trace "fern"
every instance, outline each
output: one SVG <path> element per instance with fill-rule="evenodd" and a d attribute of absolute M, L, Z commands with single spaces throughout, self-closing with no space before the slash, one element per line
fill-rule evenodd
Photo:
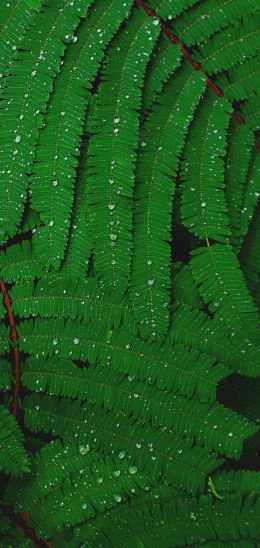
<path fill-rule="evenodd" d="M 260 286 L 259 161 L 259 7 L 256 0 L 229 0 L 13 0 L 0 0 L 0 203 L 0 478 L 0 547 L 93 548 L 194 546 L 248 548 L 259 545 L 259 337 Z"/>

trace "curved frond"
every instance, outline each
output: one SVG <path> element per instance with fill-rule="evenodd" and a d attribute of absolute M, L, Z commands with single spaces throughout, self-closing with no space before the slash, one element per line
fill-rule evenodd
<path fill-rule="evenodd" d="M 230 239 L 236 253 L 241 244 L 241 230 L 244 214 L 248 215 L 247 210 L 243 207 L 245 192 L 245 187 L 250 161 L 252 157 L 254 142 L 254 133 L 245 125 L 240 125 L 236 122 L 232 120 L 229 129 L 228 146 L 226 158 L 225 175 L 225 183 L 226 198 L 229 216 L 230 226 L 232 233 Z"/>
<path fill-rule="evenodd" d="M 45 121 L 45 126 L 40 132 L 33 171 L 33 175 L 30 179 L 32 194 L 31 201 L 32 207 L 38 211 L 45 225 L 37 229 L 33 240 L 36 254 L 48 270 L 49 266 L 58 269 L 64 256 L 70 224 L 76 170 L 86 110 L 90 96 L 89 92 L 104 55 L 104 50 L 126 16 L 134 0 L 128 0 L 122 5 L 121 0 L 102 0 L 92 11 L 86 22 L 79 30 L 76 43 L 68 48 L 64 61 L 64 68 L 54 82 L 54 91 L 51 96 Z"/>
<path fill-rule="evenodd" d="M 189 348 L 205 353 L 219 361 L 218 367 L 221 363 L 242 375 L 255 377 L 260 374 L 260 369 L 258 355 L 258 348 L 250 341 L 248 341 L 243 331 L 236 334 L 231 329 L 227 330 L 227 325 L 217 319 L 211 319 L 204 312 L 182 303 L 176 303 L 176 307 L 173 315 L 171 328 L 169 332 L 169 340 L 176 344 L 183 344 Z M 221 339 L 221 345 L 218 343 Z"/>
<path fill-rule="evenodd" d="M 235 333 L 239 331 L 248 333 L 255 328 L 259 321 L 257 310 L 252 298 L 248 290 L 237 259 L 230 246 L 226 246 L 221 244 L 213 244 L 215 245 L 202 247 L 192 251 L 192 257 L 190 263 L 194 279 L 204 300 L 215 317 L 227 325 Z M 211 281 L 209 286 L 209 277 Z"/>
<path fill-rule="evenodd" d="M 31 244 L 29 240 L 24 240 L 19 244 L 15 244 L 7 248 L 5 252 L 1 251 L 0 254 L 0 275 L 2 280 L 9 283 L 14 282 L 18 282 L 24 280 L 30 280 L 36 277 L 40 278 L 42 274 L 42 269 L 39 264 L 39 262 L 33 252 Z"/>
<path fill-rule="evenodd" d="M 51 91 L 53 78 L 58 71 L 65 48 L 65 42 L 71 40 L 73 32 L 79 21 L 85 14 L 89 3 L 88 0 L 74 0 L 74 2 L 59 0 L 53 2 L 49 0 L 48 4 L 36 16 L 30 29 L 29 36 L 26 34 L 20 45 L 21 50 L 18 51 L 12 66 L 3 91 L 0 112 L 0 131 L 2 164 L 3 168 L 0 174 L 0 196 L 1 204 L 0 239 L 2 243 L 9 237 L 16 233 L 20 223 L 26 198 L 26 191 L 28 183 L 28 174 L 30 173 L 35 151 L 35 147 L 47 102 Z"/>
<path fill-rule="evenodd" d="M 91 122 L 92 135 L 88 151 L 87 190 L 89 213 L 89 229 L 95 252 L 95 269 L 103 287 L 113 290 L 125 291 L 129 276 L 132 246 L 132 203 L 136 149 L 138 142 L 139 121 L 141 102 L 141 88 L 143 84 L 146 66 L 160 31 L 160 27 L 156 25 L 140 10 L 135 10 L 128 22 L 128 33 L 123 29 L 109 48 L 101 83 L 99 87 Z"/>
<path fill-rule="evenodd" d="M 259 524 L 255 517 L 259 514 L 260 498 L 249 496 L 244 499 L 239 495 L 228 496 L 225 500 L 216 500 L 211 496 L 204 495 L 199 498 L 183 498 L 177 497 L 170 501 L 163 504 L 156 502 L 151 503 L 148 507 L 141 506 L 137 507 L 123 507 L 114 512 L 87 522 L 75 531 L 73 539 L 65 546 L 69 548 L 75 548 L 85 542 L 84 546 L 102 547 L 119 546 L 124 548 L 157 547 L 161 546 L 182 547 L 190 546 L 191 547 L 204 545 L 208 547 L 222 548 L 256 548 L 259 536 Z"/>
<path fill-rule="evenodd" d="M 213 74 L 230 68 L 238 64 L 243 60 L 250 58 L 257 54 L 258 48 L 260 29 L 260 14 L 259 10 L 251 14 L 247 14 L 240 20 L 236 20 L 234 25 L 217 33 L 208 41 L 202 44 L 198 48 L 199 54 L 197 57 L 206 73 Z"/>
<path fill-rule="evenodd" d="M 223 74 L 216 81 L 217 85 L 223 90 L 224 94 L 229 100 L 234 101 L 234 100 L 239 101 L 250 98 L 255 96 L 260 85 L 260 69 L 258 68 L 259 64 L 259 57 L 255 57 L 237 65 L 228 71 L 227 75 Z"/>
<path fill-rule="evenodd" d="M 107 327 L 77 321 L 57 319 L 46 320 L 40 319 L 34 322 L 32 320 L 21 322 L 18 328 L 20 334 L 19 349 L 39 357 L 39 355 L 50 357 L 58 353 L 61 358 L 86 361 L 87 360 L 91 363 L 99 362 L 105 367 L 111 368 L 118 372 L 127 373 L 132 377 L 151 384 L 156 383 L 160 389 L 170 391 L 177 391 L 190 398 L 196 393 L 202 402 L 212 401 L 216 396 L 216 387 L 218 382 L 231 373 L 225 366 L 216 365 L 216 360 L 205 354 L 192 350 L 186 349 L 181 343 L 174 346 L 165 344 L 161 347 L 157 345 L 149 345 L 136 337 L 120 331 L 107 331 Z"/>
<path fill-rule="evenodd" d="M 27 0 L 17 0 L 10 2 L 2 0 L 1 4 L 0 23 L 0 49 L 1 53 L 0 60 L 0 77 L 6 76 L 9 71 L 9 67 L 15 55 L 23 36 L 31 25 L 35 16 L 35 12 L 40 10 L 42 2 L 39 0 L 35 0 L 35 2 L 30 2 Z"/>
<path fill-rule="evenodd" d="M 190 122 L 205 87 L 205 78 L 199 73 L 194 74 L 194 70 L 184 67 L 174 79 L 174 86 L 170 82 L 159 98 L 147 120 L 140 149 L 136 173 L 135 209 L 133 239 L 134 248 L 132 265 L 131 288 L 131 295 L 136 319 L 139 323 L 141 335 L 145 338 L 157 340 L 162 338 L 166 333 L 169 321 L 170 283 L 171 240 L 172 204 L 175 188 L 175 182 L 179 159 Z"/>
<path fill-rule="evenodd" d="M 184 159 L 181 166 L 181 212 L 183 223 L 190 231 L 201 239 L 211 238 L 219 242 L 227 242 L 230 234 L 229 221 L 224 192 L 224 157 L 226 153 L 227 132 L 231 110 L 231 106 L 225 98 L 218 98 L 208 94 L 199 107 L 195 116 L 192 127 L 189 133 L 183 155 Z"/>
<path fill-rule="evenodd" d="M 147 425 L 143 425 L 127 417 L 122 411 L 120 414 L 113 411 L 106 413 L 101 409 L 96 409 L 93 413 L 93 407 L 87 404 L 63 399 L 51 398 L 35 394 L 24 399 L 25 417 L 25 425 L 33 430 L 48 432 L 67 440 L 77 437 L 79 443 L 94 450 L 98 450 L 107 454 L 115 454 L 130 464 L 136 465 L 140 471 L 145 471 L 155 480 L 163 476 L 164 480 L 169 484 L 195 494 L 204 489 L 208 475 L 224 462 L 213 454 L 209 454 L 208 450 L 201 447 L 192 447 L 192 444 Z M 91 431 L 87 424 L 91 424 Z"/>
<path fill-rule="evenodd" d="M 258 425 L 248 421 L 243 417 L 217 403 L 203 404 L 195 399 L 188 400 L 180 396 L 158 391 L 157 387 L 145 384 L 124 374 L 120 374 L 110 371 L 108 380 L 104 375 L 104 369 L 99 366 L 81 370 L 71 362 L 54 359 L 47 361 L 42 358 L 38 360 L 28 358 L 23 369 L 22 382 L 29 390 L 37 392 L 46 392 L 52 395 L 85 400 L 93 405 L 104 406 L 107 410 L 122 411 L 129 417 L 133 417 L 142 423 L 151 424 L 169 432 L 175 431 L 179 437 L 184 437 L 200 446 L 205 446 L 221 454 L 238 459 L 241 455 L 244 440 L 259 431 Z"/>
<path fill-rule="evenodd" d="M 155 49 L 151 57 L 150 62 L 148 65 L 144 83 L 142 102 L 145 113 L 150 110 L 152 106 L 156 101 L 158 96 L 161 92 L 165 84 L 175 72 L 181 61 L 181 53 L 179 48 L 175 45 L 175 47 L 163 34 L 159 39 Z"/>
<path fill-rule="evenodd" d="M 237 0 L 230 0 L 223 2 L 216 0 L 205 0 L 195 5 L 192 9 L 185 12 L 174 22 L 174 31 L 180 40 L 189 47 L 206 41 L 215 33 L 220 30 L 233 25 L 235 21 L 245 15 L 252 14 L 259 8 L 259 4 L 257 0 L 242 0 L 239 5 L 239 11 L 237 8 Z"/>
<path fill-rule="evenodd" d="M 12 375 L 11 366 L 10 362 L 5 359 L 1 358 L 0 361 L 0 390 L 4 391 L 9 390 L 10 390 L 12 382 Z"/>
<path fill-rule="evenodd" d="M 24 473 L 30 471 L 30 465 L 28 457 L 24 448 L 24 437 L 14 417 L 9 412 L 7 408 L 2 405 L 0 407 L 0 471 L 15 477 L 21 476 Z"/>
<path fill-rule="evenodd" d="M 93 323 L 106 325 L 112 328 L 118 328 L 121 323 L 124 323 L 125 328 L 135 331 L 132 316 L 132 312 L 128 298 L 116 293 L 114 295 L 112 300 L 108 294 L 101 290 L 98 281 L 93 278 L 88 278 L 84 280 L 79 280 L 74 277 L 61 276 L 60 275 L 43 277 L 36 285 L 34 281 L 22 282 L 13 286 L 10 292 L 14 313 L 22 318 L 26 318 L 32 316 L 59 318 L 85 319 Z"/>

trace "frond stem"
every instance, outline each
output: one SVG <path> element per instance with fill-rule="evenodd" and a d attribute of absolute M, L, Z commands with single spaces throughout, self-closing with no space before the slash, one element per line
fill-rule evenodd
<path fill-rule="evenodd" d="M 19 356 L 19 352 L 17 344 L 18 338 L 14 318 L 11 307 L 11 303 L 5 283 L 0 279 L 0 289 L 3 293 L 4 301 L 8 316 L 11 332 L 11 337 L 13 344 L 13 352 L 14 358 L 13 369 L 15 380 L 13 391 L 12 413 L 15 417 L 17 413 L 19 393 L 20 383 L 20 377 Z"/>
<path fill-rule="evenodd" d="M 172 43 L 176 44 L 180 49 L 183 55 L 183 57 L 195 70 L 203 72 L 207 78 L 206 83 L 207 87 L 211 89 L 218 97 L 224 96 L 223 90 L 219 88 L 209 76 L 203 71 L 202 66 L 198 62 L 193 59 L 188 50 L 180 40 L 169 29 L 164 21 L 160 20 L 157 15 L 155 10 L 149 8 L 144 4 L 143 0 L 135 0 L 135 4 L 146 12 L 148 16 L 155 18 L 159 20 L 160 26 L 162 31 Z M 232 118 L 241 125 L 246 123 L 246 120 L 237 112 L 233 111 L 231 114 Z M 260 143 L 255 139 L 255 145 L 258 150 L 260 150 Z"/>

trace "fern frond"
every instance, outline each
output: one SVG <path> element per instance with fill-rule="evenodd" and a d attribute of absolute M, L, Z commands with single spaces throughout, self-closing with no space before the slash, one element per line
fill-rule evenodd
<path fill-rule="evenodd" d="M 257 207 L 259 201 L 260 191 L 260 156 L 258 150 L 254 149 L 253 154 L 247 175 L 243 199 L 243 203 L 240 228 L 241 238 L 245 239 L 244 238 L 248 231 L 249 225 L 250 227 L 250 222 Z"/>
<path fill-rule="evenodd" d="M 247 333 L 256 328 L 259 319 L 256 307 L 249 293 L 237 259 L 230 246 L 226 246 L 221 244 L 217 244 L 207 247 L 201 247 L 192 251 L 192 256 L 190 264 L 195 281 L 204 300 L 215 317 L 231 328 L 234 333 L 238 331 L 245 332 L 245 326 Z M 209 277 L 211 281 L 209 286 Z"/>
<path fill-rule="evenodd" d="M 20 333 L 19 348 L 24 351 L 39 356 L 51 357 L 58 354 L 60 358 L 78 359 L 92 363 L 98 361 L 103 365 L 151 384 L 156 383 L 160 389 L 170 391 L 177 391 L 190 398 L 196 393 L 202 402 L 212 401 L 216 396 L 216 387 L 218 382 L 231 373 L 225 366 L 215 366 L 216 360 L 206 355 L 193 350 L 186 349 L 183 345 L 172 346 L 165 344 L 161 347 L 157 345 L 149 345 L 137 338 L 121 331 L 113 332 L 95 324 L 81 323 L 77 320 L 63 320 L 58 318 L 46 320 L 38 319 L 35 323 L 31 320 L 21 322 L 17 329 Z"/>
<path fill-rule="evenodd" d="M 172 297 L 173 303 L 183 303 L 188 305 L 192 308 L 199 309 L 203 309 L 205 306 L 201 297 L 198 289 L 194 284 L 192 276 L 191 270 L 188 265 L 184 265 L 181 263 L 175 263 L 173 267 L 172 286 Z"/>
<path fill-rule="evenodd" d="M 161 92 L 165 84 L 175 72 L 181 61 L 181 53 L 179 48 L 175 45 L 175 47 L 163 34 L 159 39 L 154 52 L 151 57 L 150 62 L 148 65 L 144 83 L 142 103 L 145 113 L 147 113 L 155 102 L 158 96 Z"/>
<path fill-rule="evenodd" d="M 39 0 L 30 3 L 28 0 L 17 0 L 12 3 L 5 1 L 1 1 L 0 26 L 0 49 L 1 53 L 0 60 L 0 69 L 1 77 L 6 76 L 9 71 L 9 67 L 15 55 L 23 36 L 31 25 L 35 16 L 35 12 L 40 10 L 42 2 Z"/>
<path fill-rule="evenodd" d="M 172 21 L 174 19 L 183 12 L 198 2 L 198 0 L 179 0 L 176 2 L 173 0 L 149 0 L 146 3 L 150 8 L 155 9 L 157 14 L 161 19 L 166 20 Z"/>
<path fill-rule="evenodd" d="M 12 375 L 11 366 L 10 362 L 5 359 L 1 358 L 0 361 L 0 390 L 4 391 L 9 390 L 10 390 L 12 382 Z"/>
<path fill-rule="evenodd" d="M 26 318 L 32 316 L 38 316 L 46 318 L 50 317 L 79 319 L 83 318 L 93 323 L 102 324 L 112 328 L 118 328 L 122 321 L 126 328 L 134 331 L 134 324 L 132 318 L 132 312 L 128 298 L 116 293 L 114 295 L 112 300 L 109 295 L 101 290 L 98 281 L 93 278 L 88 278 L 84 280 L 78 280 L 77 278 L 55 275 L 57 276 L 48 276 L 39 280 L 37 284 L 33 281 L 21 283 L 14 285 L 10 291 L 10 295 L 14 312 L 21 318 Z"/>
<path fill-rule="evenodd" d="M 214 475 L 214 483 L 218 492 L 223 495 L 238 493 L 238 492 L 244 495 L 250 494 L 251 495 L 260 495 L 260 472 L 252 471 L 241 470 L 231 471 L 223 471 Z"/>
<path fill-rule="evenodd" d="M 34 151 L 47 102 L 52 88 L 52 81 L 59 68 L 62 56 L 65 49 L 65 42 L 69 40 L 81 17 L 85 15 L 89 3 L 88 0 L 74 0 L 74 2 L 58 0 L 54 3 L 50 1 L 43 8 L 35 18 L 31 27 L 29 35 L 25 35 L 10 71 L 10 75 L 6 80 L 6 85 L 3 91 L 0 112 L 0 131 L 2 162 L 3 168 L 0 175 L 0 197 L 2 208 L 0 223 L 0 237 L 2 243 L 9 237 L 16 233 L 21 220 L 25 202 L 28 179 L 34 156 Z"/>
<path fill-rule="evenodd" d="M 36 277 L 40 278 L 43 273 L 38 261 L 33 252 L 31 244 L 29 240 L 24 240 L 19 244 L 15 244 L 7 248 L 5 252 L 1 251 L 0 254 L 0 266 L 1 264 L 0 273 L 1 279 L 5 282 L 9 283 L 14 282 L 18 282 L 24 280 L 30 280 Z"/>
<path fill-rule="evenodd" d="M 52 267 L 58 269 L 64 256 L 69 231 L 76 171 L 86 109 L 90 96 L 89 92 L 104 55 L 104 51 L 127 14 L 134 0 L 127 0 L 124 4 L 119 0 L 102 0 L 91 13 L 87 21 L 80 29 L 77 38 L 77 42 L 69 47 L 64 62 L 64 68 L 54 82 L 55 88 L 50 100 L 45 121 L 45 127 L 41 130 L 33 170 L 33 176 L 30 180 L 32 195 L 31 201 L 32 207 L 38 211 L 45 225 L 37 230 L 33 239 L 36 254 L 47 268 Z M 73 100 L 73 109 L 70 108 Z"/>
<path fill-rule="evenodd" d="M 155 502 L 147 507 L 123 507 L 94 520 L 90 520 L 74 531 L 74 538 L 66 543 L 67 548 L 76 548 L 83 543 L 84 547 L 103 547 L 118 546 L 126 548 L 155 547 L 166 546 L 177 547 L 197 547 L 203 544 L 208 547 L 224 548 L 227 544 L 228 548 L 252 548 L 257 546 L 259 535 L 259 524 L 255 517 L 259 514 L 260 499 L 250 496 L 244 499 L 239 495 L 230 496 L 224 500 L 214 500 L 212 496 L 203 495 L 199 498 L 178 498 L 160 505 Z"/>
<path fill-rule="evenodd" d="M 205 353 L 219 361 L 218 368 L 221 363 L 242 375 L 257 377 L 260 373 L 258 355 L 258 350 L 252 342 L 247 340 L 243 332 L 239 332 L 236 336 L 231 329 L 227 331 L 227 325 L 216 319 L 210 319 L 206 314 L 183 303 L 176 303 L 172 321 L 172 325 L 169 334 L 169 340 L 176 344 L 183 344 L 188 347 L 201 352 Z M 221 345 L 218 343 L 221 339 Z"/>
<path fill-rule="evenodd" d="M 232 67 L 238 64 L 243 60 L 251 58 L 258 53 L 258 48 L 260 29 L 260 15 L 259 11 L 254 11 L 253 13 L 247 14 L 241 20 L 236 20 L 234 25 L 217 33 L 208 41 L 202 44 L 198 48 L 199 54 L 197 57 L 206 73 L 210 74 L 214 74 Z"/>
<path fill-rule="evenodd" d="M 241 227 L 246 210 L 242 207 L 245 193 L 245 184 L 250 162 L 252 156 L 254 143 L 254 136 L 252 131 L 245 125 L 240 125 L 231 119 L 229 130 L 228 148 L 226 157 L 225 176 L 225 184 L 226 198 L 229 216 L 230 226 L 232 234 L 230 240 L 233 245 L 235 251 L 237 252 L 241 244 Z"/>
<path fill-rule="evenodd" d="M 30 513 L 30 525 L 34 527 L 39 537 L 49 538 L 53 533 L 64 530 L 64 525 L 69 526 L 77 524 L 124 503 L 128 499 L 150 490 L 153 483 L 150 478 L 145 476 L 134 466 L 130 466 L 125 462 L 117 457 L 104 457 L 92 451 L 88 452 L 87 446 L 79 445 L 74 442 L 63 444 L 58 440 L 47 445 L 37 454 L 32 462 L 32 473 L 16 491 L 15 506 L 17 512 L 26 511 Z"/>
<path fill-rule="evenodd" d="M 4 323 L 0 322 L 0 354 L 1 356 L 8 352 L 9 352 L 10 348 L 9 336 L 10 328 L 5 325 Z"/>
<path fill-rule="evenodd" d="M 89 120 L 95 98 L 92 94 L 87 106 L 87 110 L 84 124 L 83 139 L 76 179 L 70 228 L 64 260 L 62 266 L 62 270 L 70 275 L 75 276 L 81 279 L 85 278 L 91 252 L 91 245 L 88 227 L 88 218 L 86 194 L 86 188 L 87 150 L 89 138 L 88 127 L 89 129 Z"/>
<path fill-rule="evenodd" d="M 205 80 L 203 75 L 196 73 L 189 67 L 180 70 L 161 95 L 147 120 L 140 149 L 136 173 L 136 179 L 137 183 L 135 197 L 136 206 L 135 210 L 133 240 L 134 248 L 132 265 L 131 288 L 131 295 L 136 319 L 139 323 L 141 335 L 152 340 L 161 339 L 166 333 L 169 321 L 170 281 L 170 270 L 171 252 L 169 242 L 171 238 L 171 227 L 172 205 L 179 159 L 183 147 L 189 124 L 205 87 Z M 160 199 L 160 207 L 157 206 Z"/>
<path fill-rule="evenodd" d="M 220 454 L 239 459 L 241 454 L 244 440 L 259 431 L 257 426 L 236 413 L 216 403 L 210 404 L 202 404 L 196 399 L 187 400 L 180 396 L 158 391 L 157 387 L 148 385 L 134 379 L 130 381 L 128 376 L 110 371 L 109 380 L 103 379 L 104 368 L 96 367 L 82 370 L 69 361 L 53 360 L 47 361 L 43 359 L 36 360 L 28 358 L 23 369 L 22 382 L 27 388 L 36 392 L 46 392 L 52 395 L 85 400 L 90 404 L 104 406 L 107 410 L 122 411 L 129 417 L 133 417 L 142 423 L 151 424 L 155 427 L 161 427 L 163 431 L 175 431 L 179 437 L 185 437 L 190 441 L 215 451 Z"/>
<path fill-rule="evenodd" d="M 229 222 L 224 193 L 224 158 L 226 151 L 227 132 L 231 110 L 231 106 L 225 98 L 216 98 L 212 95 L 207 95 L 198 109 L 191 128 L 184 151 L 184 159 L 181 166 L 181 212 L 183 223 L 190 231 L 201 239 L 208 237 L 220 242 L 227 242 L 230 234 Z"/>
<path fill-rule="evenodd" d="M 236 0 L 229 0 L 224 2 L 213 0 L 205 0 L 195 5 L 192 9 L 185 12 L 174 22 L 174 31 L 180 40 L 189 47 L 206 41 L 214 34 L 218 31 L 227 27 L 233 26 L 236 20 L 250 14 L 254 16 L 254 12 L 259 8 L 259 4 L 257 0 L 241 0 L 238 12 Z"/>
<path fill-rule="evenodd" d="M 128 32 L 122 31 L 111 45 L 109 49 L 91 121 L 92 134 L 88 151 L 87 190 L 89 213 L 89 228 L 95 252 L 95 268 L 102 287 L 124 291 L 129 278 L 132 243 L 132 202 L 135 164 L 141 102 L 141 92 L 146 66 L 160 31 L 160 27 L 156 25 L 140 10 L 135 10 L 128 23 Z"/>
<path fill-rule="evenodd" d="M 96 409 L 93 413 L 93 407 L 87 404 L 80 405 L 80 402 L 54 398 L 49 398 L 34 394 L 24 399 L 25 417 L 25 423 L 28 428 L 38 431 L 49 432 L 66 440 L 77 438 L 80 443 L 106 454 L 116 454 L 120 458 L 126 458 L 126 462 L 137 466 L 141 471 L 143 470 L 151 476 L 153 480 L 157 480 L 163 475 L 164 480 L 175 487 L 187 490 L 194 494 L 204 489 L 207 476 L 224 462 L 213 454 L 209 454 L 208 450 L 201 447 L 194 447 L 185 440 L 178 439 L 169 434 L 140 423 L 128 418 L 123 412 L 117 413 L 113 411 L 106 413 L 101 409 Z M 91 423 L 91 430 L 88 428 Z"/>
<path fill-rule="evenodd" d="M 240 109 L 246 120 L 247 125 L 254 131 L 259 131 L 260 127 L 260 118 L 259 99 L 259 95 L 255 95 L 257 96 L 249 101 L 243 102 Z"/>
<path fill-rule="evenodd" d="M 260 84 L 260 71 L 257 67 L 259 64 L 259 57 L 255 57 L 237 65 L 228 71 L 227 75 L 221 75 L 216 81 L 217 85 L 223 90 L 224 94 L 229 100 L 234 101 L 234 100 L 239 101 L 250 98 L 255 96 Z"/>
<path fill-rule="evenodd" d="M 17 477 L 25 473 L 30 471 L 30 465 L 28 457 L 24 448 L 24 437 L 14 417 L 9 412 L 7 408 L 2 405 L 0 407 L 0 470 L 14 477 Z"/>

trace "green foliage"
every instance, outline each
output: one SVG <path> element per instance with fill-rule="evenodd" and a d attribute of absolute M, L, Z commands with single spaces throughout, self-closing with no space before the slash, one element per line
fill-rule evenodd
<path fill-rule="evenodd" d="M 7 408 L 2 405 L 0 407 L 0 470 L 12 476 L 18 477 L 24 473 L 30 471 L 29 459 L 23 446 L 24 437 L 15 419 L 9 412 Z"/>
<path fill-rule="evenodd" d="M 260 235 L 259 194 L 259 7 L 257 0 L 208 0 L 14 0 L 0 0 L 0 141 L 0 447 L 0 470 L 2 478 L 0 501 L 1 548 L 41 546 L 84 548 L 197 546 L 243 548 L 258 547 L 259 541 L 259 390 Z"/>

